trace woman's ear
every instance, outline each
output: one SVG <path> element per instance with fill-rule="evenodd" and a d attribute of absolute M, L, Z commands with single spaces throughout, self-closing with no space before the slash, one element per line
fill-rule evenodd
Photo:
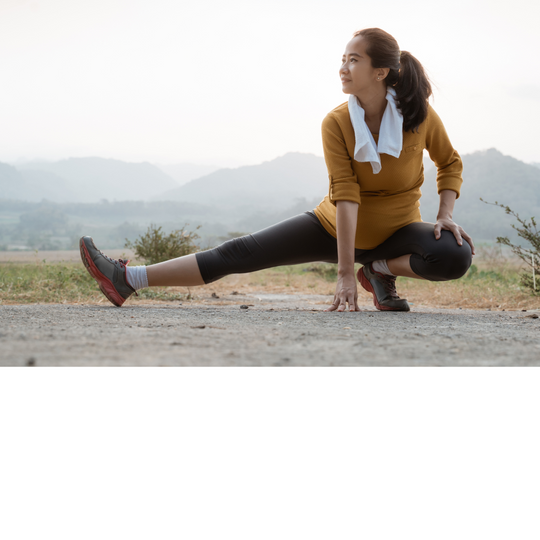
<path fill-rule="evenodd" d="M 387 77 L 390 70 L 389 68 L 380 68 L 377 73 L 377 78 L 378 76 L 380 80 L 384 80 Z"/>

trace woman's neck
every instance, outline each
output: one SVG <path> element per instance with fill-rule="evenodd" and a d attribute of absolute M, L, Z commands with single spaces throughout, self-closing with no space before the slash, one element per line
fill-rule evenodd
<path fill-rule="evenodd" d="M 378 132 L 388 101 L 386 99 L 386 89 L 383 94 L 378 88 L 377 91 L 371 91 L 366 95 L 356 95 L 364 112 L 365 121 L 372 132 Z"/>

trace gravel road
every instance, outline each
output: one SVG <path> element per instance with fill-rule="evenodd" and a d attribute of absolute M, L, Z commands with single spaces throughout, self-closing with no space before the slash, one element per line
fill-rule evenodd
<path fill-rule="evenodd" d="M 379 312 L 372 306 L 362 306 L 363 312 L 324 313 L 330 297 L 301 295 L 260 295 L 252 297 L 243 296 L 240 303 L 236 297 L 215 306 L 184 303 L 131 305 L 120 308 L 97 305 L 0 305 L 0 365 L 7 366 L 360 366 L 510 366 L 540 365 L 540 319 L 535 312 L 500 312 L 436 309 L 418 307 L 409 313 Z"/>

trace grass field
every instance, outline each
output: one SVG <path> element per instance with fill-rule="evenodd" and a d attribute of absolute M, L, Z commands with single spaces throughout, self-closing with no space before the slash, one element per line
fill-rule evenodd
<path fill-rule="evenodd" d="M 502 257 L 496 249 L 480 248 L 474 264 L 466 275 L 459 280 L 446 282 L 432 282 L 399 277 L 397 283 L 398 294 L 416 306 L 505 310 L 540 309 L 540 295 L 534 296 L 520 286 L 518 261 Z M 239 294 L 273 293 L 334 295 L 336 279 L 336 266 L 322 263 L 279 267 L 248 274 L 232 275 L 206 286 L 189 288 L 181 287 L 170 287 L 147 289 L 139 292 L 139 297 L 132 296 L 127 303 L 142 303 L 162 301 L 220 302 L 217 298 L 235 292 Z M 1 262 L 0 267 L 0 304 L 51 303 L 108 303 L 80 262 L 48 262 L 35 260 L 35 262 Z M 359 304 L 371 304 L 371 296 L 359 286 Z"/>

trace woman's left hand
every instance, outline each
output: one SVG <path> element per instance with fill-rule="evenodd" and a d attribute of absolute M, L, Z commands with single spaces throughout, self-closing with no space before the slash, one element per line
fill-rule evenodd
<path fill-rule="evenodd" d="M 437 241 L 441 236 L 441 230 L 447 230 L 451 231 L 454 235 L 459 246 L 461 246 L 463 237 L 470 245 L 472 251 L 472 255 L 475 255 L 475 250 L 472 238 L 464 231 L 462 227 L 458 225 L 450 218 L 440 218 L 435 225 L 434 232 Z"/>

